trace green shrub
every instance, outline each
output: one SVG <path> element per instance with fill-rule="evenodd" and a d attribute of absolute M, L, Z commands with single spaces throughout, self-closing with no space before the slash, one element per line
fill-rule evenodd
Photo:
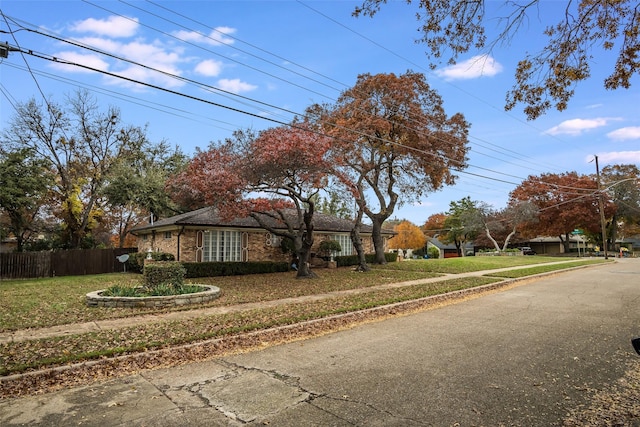
<path fill-rule="evenodd" d="M 172 261 L 164 261 L 145 264 L 143 275 L 144 275 L 144 288 L 151 293 L 156 289 L 166 286 L 172 287 L 176 289 L 183 287 L 186 271 L 180 262 Z"/>
<path fill-rule="evenodd" d="M 338 256 L 334 258 L 337 263 L 337 267 L 358 265 L 358 255 L 349 255 L 347 256 Z M 387 262 L 397 262 L 397 254 L 389 252 L 384 254 Z M 375 254 L 365 254 L 365 261 L 369 264 L 373 264 L 375 261 Z"/>
<path fill-rule="evenodd" d="M 122 285 L 113 285 L 102 292 L 102 296 L 119 297 L 137 297 L 141 296 L 140 288 L 130 286 Z"/>
<path fill-rule="evenodd" d="M 186 273 L 187 278 L 207 277 L 226 276 L 285 272 L 289 270 L 289 265 L 285 262 L 191 262 L 187 263 L 183 263 Z"/>
<path fill-rule="evenodd" d="M 143 273 L 144 267 L 144 262 L 148 255 L 148 252 L 138 252 L 134 253 L 130 253 L 129 258 L 126 263 L 126 270 L 129 272 L 139 273 Z M 174 261 L 175 259 L 174 255 L 169 253 L 159 252 L 151 252 L 152 260 L 157 261 Z"/>
<path fill-rule="evenodd" d="M 102 296 L 121 297 L 138 297 L 159 296 L 180 295 L 200 292 L 205 290 L 205 288 L 199 285 L 187 284 L 177 287 L 164 284 L 150 290 L 139 287 L 135 287 L 123 285 L 114 285 L 102 292 Z"/>
<path fill-rule="evenodd" d="M 440 257 L 440 253 L 439 249 L 433 246 L 430 246 L 428 250 L 428 254 L 429 258 L 436 259 L 437 259 Z"/>
<path fill-rule="evenodd" d="M 280 246 L 281 249 L 284 254 L 290 253 L 294 253 L 295 251 L 295 245 L 292 239 L 287 237 L 283 238 L 282 238 Z"/>
<path fill-rule="evenodd" d="M 342 248 L 340 243 L 335 240 L 323 240 L 319 245 L 319 252 L 323 255 L 328 257 L 337 252 L 341 252 Z"/>
<path fill-rule="evenodd" d="M 180 294 L 182 287 L 180 286 L 176 286 L 169 284 L 164 283 L 149 289 L 149 296 L 166 296 Z"/>

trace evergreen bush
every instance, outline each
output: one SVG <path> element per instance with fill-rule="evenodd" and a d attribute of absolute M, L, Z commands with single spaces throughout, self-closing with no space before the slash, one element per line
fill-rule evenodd
<path fill-rule="evenodd" d="M 428 254 L 429 258 L 434 259 L 438 259 L 440 256 L 440 252 L 438 248 L 431 246 L 433 247 L 429 247 L 428 252 Z"/>
<path fill-rule="evenodd" d="M 148 253 L 144 252 L 129 253 L 129 258 L 126 263 L 126 268 L 127 272 L 143 273 L 144 266 L 144 262 L 148 255 Z M 175 259 L 174 255 L 169 253 L 159 252 L 151 252 L 152 260 L 157 261 L 174 261 Z"/>
<path fill-rule="evenodd" d="M 143 271 L 144 279 L 143 287 L 152 294 L 155 289 L 159 289 L 165 287 L 171 287 L 176 290 L 181 288 L 183 285 L 186 271 L 181 262 L 169 261 L 164 262 L 150 263 L 146 264 Z"/>
<path fill-rule="evenodd" d="M 272 262 L 267 261 L 263 262 L 193 262 L 183 263 L 186 273 L 187 278 L 207 277 L 226 276 L 285 272 L 289 270 L 289 265 L 285 262 Z"/>
<path fill-rule="evenodd" d="M 322 255 L 326 257 L 330 257 L 331 255 L 335 255 L 336 252 L 341 252 L 342 248 L 340 243 L 335 240 L 323 240 L 319 245 L 319 251 Z"/>
<path fill-rule="evenodd" d="M 337 256 L 333 259 L 336 261 L 338 267 L 358 265 L 358 255 L 349 255 L 347 256 Z M 388 252 L 384 254 L 387 262 L 397 262 L 397 253 Z M 373 264 L 375 261 L 375 254 L 366 254 L 365 259 L 368 264 Z"/>

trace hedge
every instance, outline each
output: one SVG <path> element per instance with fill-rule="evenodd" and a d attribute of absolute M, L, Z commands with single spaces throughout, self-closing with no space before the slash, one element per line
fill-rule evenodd
<path fill-rule="evenodd" d="M 149 263 L 144 267 L 144 287 L 151 290 L 161 286 L 165 286 L 179 288 L 184 284 L 184 279 L 186 271 L 180 262 L 172 261 L 165 261 L 167 262 Z"/>
<path fill-rule="evenodd" d="M 144 265 L 144 260 L 147 258 L 148 254 L 147 252 L 137 252 L 135 253 L 130 253 L 128 259 L 126 263 L 126 269 L 128 272 L 139 273 L 143 273 Z M 175 259 L 174 255 L 169 253 L 159 252 L 151 252 L 151 256 L 154 261 L 174 261 Z"/>
<path fill-rule="evenodd" d="M 334 257 L 338 267 L 351 266 L 359 264 L 358 255 L 350 255 L 348 256 L 338 256 Z M 387 262 L 397 262 L 397 253 L 385 253 L 385 258 Z M 375 254 L 365 254 L 365 259 L 368 264 L 372 264 L 375 263 Z"/>
<path fill-rule="evenodd" d="M 239 275 L 258 274 L 284 272 L 289 271 L 289 264 L 285 262 L 185 262 L 183 265 L 186 271 L 186 277 L 190 278 Z"/>

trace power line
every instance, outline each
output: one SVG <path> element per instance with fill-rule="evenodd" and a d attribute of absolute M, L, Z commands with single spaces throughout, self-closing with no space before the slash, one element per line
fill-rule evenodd
<path fill-rule="evenodd" d="M 98 53 L 108 55 L 119 60 L 124 60 L 149 69 L 169 75 L 175 78 L 181 79 L 197 85 L 204 85 L 202 83 L 187 79 L 154 69 L 135 62 L 136 61 L 129 61 L 123 58 L 97 50 L 93 50 Z M 218 106 L 251 115 L 255 117 L 267 120 L 280 124 L 287 124 L 278 120 L 273 120 L 241 110 L 228 107 L 218 103 L 212 103 L 203 99 L 202 101 Z M 34 30 L 30 30 L 42 35 L 56 39 L 63 42 L 70 43 L 82 48 L 93 49 L 85 45 L 77 44 L 64 39 L 39 32 Z M 509 181 L 493 178 L 478 174 L 462 171 L 457 171 L 461 173 L 466 173 L 472 176 L 480 177 L 506 183 L 514 185 L 518 184 Z M 519 179 L 523 179 L 522 177 L 506 174 L 486 168 L 483 168 L 472 165 L 465 165 L 471 167 L 475 167 L 489 172 Z M 434 156 L 438 155 L 422 150 L 415 150 L 427 154 Z M 132 79 L 125 79 L 138 84 L 142 84 L 142 82 Z M 242 97 L 253 102 L 261 103 L 260 101 L 250 98 Z M 123 76 L 110 73 L 106 73 L 118 78 L 124 78 Z M 66 62 L 70 65 L 83 66 L 80 64 L 75 64 L 70 62 Z M 162 89 L 154 85 L 146 84 L 147 86 Z M 398 144 L 388 140 L 387 142 L 401 146 L 403 144 Z M 272 108 L 280 108 L 269 104 L 265 104 Z M 178 95 L 180 93 L 176 91 L 169 91 Z M 284 110 L 291 114 L 297 114 L 288 110 Z M 205 86 L 217 90 L 219 89 L 206 85 Z M 192 99 L 201 99 L 197 97 L 192 97 Z M 53 58 L 58 62 L 60 62 L 57 58 Z M 96 72 L 101 70 L 92 69 Z M 230 94 L 234 96 L 239 96 L 236 94 Z M 348 130 L 354 132 L 354 130 Z"/>
<path fill-rule="evenodd" d="M 274 54 L 266 50 L 245 42 L 238 38 L 219 31 L 211 27 L 176 12 L 164 6 L 159 5 L 151 1 L 147 2 L 165 10 L 203 26 L 213 31 L 217 31 L 220 34 L 238 41 L 283 60 L 301 67 L 304 69 L 322 77 L 340 84 L 340 85 L 347 88 L 347 85 L 310 69 L 299 65 L 292 61 L 283 57 Z M 239 49 L 221 40 L 214 41 L 246 54 L 287 71 L 293 73 L 330 88 L 339 91 L 339 89 L 325 84 L 319 81 L 289 69 L 273 62 L 260 57 L 244 50 Z M 119 2 L 146 13 L 187 30 L 192 31 L 203 37 L 211 39 L 210 36 L 193 30 L 190 28 L 156 14 L 145 9 L 131 4 L 123 0 L 119 0 Z M 229 59 L 228 57 L 224 56 L 198 45 L 189 42 L 151 26 L 146 24 L 140 23 L 136 20 L 139 24 L 162 34 L 167 35 L 188 44 L 199 48 L 210 53 Z M 82 0 L 86 3 L 119 16 L 123 18 L 131 20 L 131 18 L 100 6 L 94 4 L 87 0 Z M 291 81 L 280 79 L 287 83 L 309 91 L 315 94 L 319 94 L 324 97 L 331 99 L 331 97 L 290 82 Z M 257 69 L 235 60 L 232 61 L 256 70 Z M 389 50 L 365 37 L 367 40 L 388 51 Z M 477 152 L 479 154 L 484 156 L 491 157 L 485 153 Z M 482 141 L 481 139 L 470 136 L 470 138 Z M 493 157 L 495 159 L 503 161 L 505 160 Z M 265 73 L 266 74 L 273 77 L 273 74 Z M 478 143 L 479 146 L 483 145 Z M 406 59 L 396 55 L 403 59 Z M 418 131 L 418 129 L 412 129 Z"/>
<path fill-rule="evenodd" d="M 333 18 L 310 6 L 301 0 L 296 0 L 298 3 L 328 20 L 382 49 L 396 57 L 405 61 L 423 71 L 433 76 L 433 73 L 429 70 L 425 69 L 422 65 L 414 62 L 392 50 L 387 48 L 381 44 L 343 24 Z M 487 101 L 471 93 L 448 81 L 444 82 L 468 96 L 481 102 L 504 115 L 538 131 L 542 130 L 534 126 L 529 122 L 523 120 L 493 105 Z M 549 136 L 561 142 L 566 142 L 552 135 Z M 577 147 L 587 154 L 591 154 L 588 153 L 578 145 Z"/>
<path fill-rule="evenodd" d="M 127 94 L 110 90 L 100 87 L 46 72 L 32 68 L 32 71 L 38 76 L 58 81 L 75 87 L 82 88 L 106 95 L 123 101 L 168 114 L 172 116 L 213 126 L 220 129 L 228 131 L 232 131 L 236 129 L 238 125 L 198 114 L 198 113 L 163 104 L 153 102 L 149 100 L 143 99 Z M 27 70 L 25 68 L 13 63 L 8 62 L 3 65 L 20 70 Z M 221 125 L 227 125 L 232 127 L 233 129 L 222 127 Z M 17 100 L 12 105 L 16 111 Z M 196 116 L 206 120 L 196 120 Z M 216 125 L 213 123 L 219 123 L 220 125 Z"/>

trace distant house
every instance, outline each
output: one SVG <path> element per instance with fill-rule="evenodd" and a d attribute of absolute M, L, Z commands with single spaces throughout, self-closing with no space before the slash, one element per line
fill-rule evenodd
<path fill-rule="evenodd" d="M 640 253 L 640 236 L 633 236 L 631 237 L 627 237 L 620 239 L 616 240 L 616 247 L 615 249 L 619 250 L 619 248 L 625 248 L 632 253 L 636 254 Z"/>
<path fill-rule="evenodd" d="M 178 261 L 189 262 L 229 261 L 234 262 L 259 261 L 289 261 L 292 255 L 283 253 L 280 238 L 264 229 L 254 218 L 248 217 L 234 219 L 230 221 L 223 221 L 213 207 L 207 207 L 197 210 L 157 221 L 153 223 L 136 227 L 131 231 L 137 238 L 138 252 L 163 252 L 173 254 Z M 356 253 L 350 238 L 350 232 L 353 226 L 353 221 L 315 212 L 314 217 L 314 246 L 312 250 L 312 257 L 317 254 L 317 246 L 324 240 L 337 240 L 343 249 L 338 255 L 351 255 Z M 365 253 L 374 253 L 371 235 L 372 227 L 364 224 L 361 231 Z M 285 229 L 284 224 L 278 224 L 274 219 L 268 219 L 275 229 Z M 388 239 L 395 233 L 391 231 L 384 231 L 385 251 Z"/>
<path fill-rule="evenodd" d="M 454 243 L 444 243 L 436 238 L 430 238 L 427 242 L 427 251 L 432 247 L 438 248 L 439 254 L 439 258 L 450 258 L 459 256 L 458 251 Z M 472 242 L 467 242 L 463 244 L 462 250 L 464 251 L 464 255 L 473 255 L 474 251 L 474 247 Z"/>
<path fill-rule="evenodd" d="M 554 255 L 566 254 L 565 247 L 560 238 L 561 237 L 546 237 L 542 236 L 531 239 L 527 242 L 523 242 L 520 246 L 530 246 L 537 254 Z M 584 236 L 578 235 L 570 235 L 569 242 L 569 247 L 570 253 L 576 253 L 577 255 L 578 249 L 583 252 L 586 248 L 587 251 L 593 251 L 596 246 L 592 243 L 588 242 Z"/>

